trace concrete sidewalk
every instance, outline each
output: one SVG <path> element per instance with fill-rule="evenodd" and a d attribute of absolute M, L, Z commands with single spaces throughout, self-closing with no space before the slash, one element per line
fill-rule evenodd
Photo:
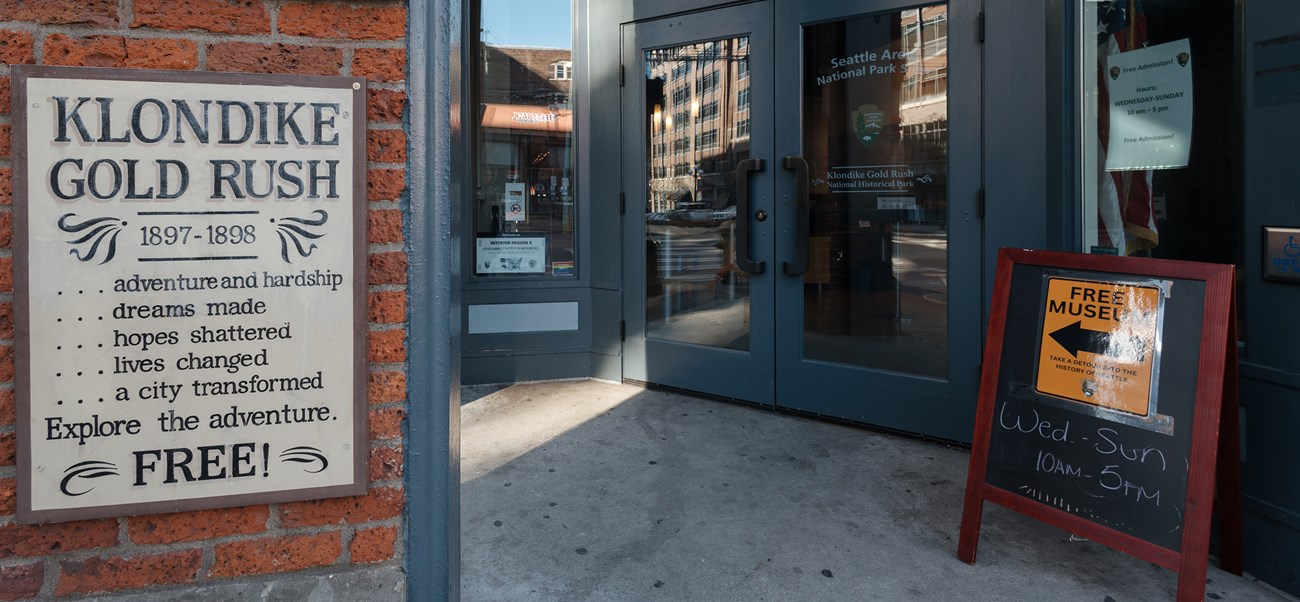
<path fill-rule="evenodd" d="M 1174 600 L 1176 574 L 990 505 L 985 512 L 977 565 L 966 565 L 955 558 L 968 457 L 967 451 L 762 410 L 600 381 L 562 381 L 495 387 L 465 387 L 462 414 L 462 592 L 465 601 L 635 601 L 1064 600 L 1127 601 Z M 1212 600 L 1295 600 L 1263 585 L 1211 568 L 1205 595 Z"/>

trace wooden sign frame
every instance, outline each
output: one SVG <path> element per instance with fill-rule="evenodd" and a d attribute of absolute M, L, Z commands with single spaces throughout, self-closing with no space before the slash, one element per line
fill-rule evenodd
<path fill-rule="evenodd" d="M 1000 250 L 979 392 L 979 399 L 957 557 L 972 565 L 975 561 L 984 501 L 988 501 L 1178 573 L 1178 601 L 1201 600 L 1204 594 L 1213 507 L 1218 503 L 1221 569 L 1240 576 L 1242 569 L 1239 429 L 1234 278 L 1234 266 L 1202 263 L 1004 248 Z M 1171 549 L 1077 513 L 993 485 L 987 482 L 995 406 L 1004 392 L 999 389 L 1014 269 L 1019 265 L 1110 275 L 1120 279 L 1163 278 L 1204 282 L 1204 296 L 1196 371 L 1177 378 L 1195 379 L 1193 418 L 1191 426 L 1192 430 L 1179 547 Z"/>

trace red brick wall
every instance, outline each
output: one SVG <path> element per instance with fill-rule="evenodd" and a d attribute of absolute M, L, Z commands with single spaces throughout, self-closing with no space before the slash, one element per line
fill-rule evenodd
<path fill-rule="evenodd" d="M 403 250 L 403 214 L 399 202 L 405 186 L 406 140 L 402 120 L 406 102 L 406 4 L 401 0 L 334 2 L 288 0 L 0 0 L 0 600 L 43 598 L 189 584 L 214 584 L 247 576 L 305 570 L 339 572 L 354 564 L 400 563 L 404 499 L 402 426 L 406 396 L 406 256 Z M 371 487 L 367 496 L 192 512 L 31 526 L 16 524 L 15 417 L 13 387 L 11 132 L 9 65 L 30 64 L 358 76 L 369 78 L 368 121 L 369 266 Z"/>

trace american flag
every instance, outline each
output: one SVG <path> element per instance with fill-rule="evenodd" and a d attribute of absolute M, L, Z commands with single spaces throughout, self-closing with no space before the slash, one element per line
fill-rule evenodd
<path fill-rule="evenodd" d="M 1104 171 L 1109 140 L 1109 125 L 1108 60 L 1110 56 L 1147 46 L 1148 41 L 1146 16 L 1142 8 L 1141 0 L 1107 0 L 1098 7 L 1098 76 L 1099 103 L 1097 112 L 1099 144 L 1098 171 L 1098 246 L 1115 248 L 1120 255 L 1129 255 L 1158 246 L 1159 238 L 1152 202 L 1151 171 Z"/>

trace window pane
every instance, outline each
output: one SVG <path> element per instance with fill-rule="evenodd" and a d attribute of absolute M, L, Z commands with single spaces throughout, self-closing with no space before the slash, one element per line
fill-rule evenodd
<path fill-rule="evenodd" d="M 1241 203 L 1234 160 L 1238 113 L 1234 81 L 1233 0 L 1108 0 L 1101 2 L 1078 2 L 1081 18 L 1082 157 L 1083 227 L 1082 252 L 1146 256 L 1227 263 L 1241 260 Z"/>
<path fill-rule="evenodd" d="M 748 156 L 748 79 L 741 79 L 739 66 L 748 64 L 748 37 L 739 37 L 684 45 L 645 52 L 646 102 L 648 130 L 646 164 L 646 336 L 736 350 L 749 350 L 749 275 L 735 267 L 736 165 Z"/>
<path fill-rule="evenodd" d="M 473 212 L 475 274 L 497 276 L 520 275 L 572 277 L 576 275 L 574 240 L 576 212 L 573 165 L 573 149 L 571 8 L 567 0 L 482 0 L 477 76 L 479 115 L 475 172 L 476 191 Z"/>
<path fill-rule="evenodd" d="M 812 174 L 808 271 L 803 276 L 803 352 L 806 359 L 943 378 L 948 373 L 948 189 L 947 4 L 805 26 L 803 35 L 802 148 Z"/>
<path fill-rule="evenodd" d="M 1242 265 L 1244 260 L 1244 207 L 1240 160 L 1242 150 L 1239 75 L 1234 0 L 1081 0 L 1076 3 L 1081 25 L 1079 39 L 1082 128 L 1081 134 L 1082 252 L 1127 255 Z M 1238 281 L 1238 307 L 1244 307 L 1245 280 Z M 1238 333 L 1246 333 L 1244 312 L 1239 313 Z"/>

